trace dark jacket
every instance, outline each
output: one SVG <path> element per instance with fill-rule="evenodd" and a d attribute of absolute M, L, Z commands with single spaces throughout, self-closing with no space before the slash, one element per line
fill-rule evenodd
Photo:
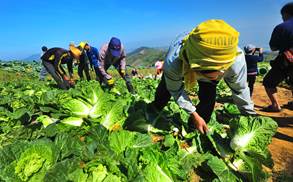
<path fill-rule="evenodd" d="M 260 55 L 256 55 L 246 54 L 245 57 L 246 62 L 247 66 L 247 73 L 250 74 L 255 74 L 255 76 L 258 72 L 258 68 L 257 64 L 258 62 L 262 62 L 263 60 L 263 53 L 258 54 Z"/>
<path fill-rule="evenodd" d="M 42 61 L 51 62 L 49 63 L 53 64 L 56 71 L 56 72 L 62 76 L 66 75 L 66 73 L 64 69 L 61 65 L 63 64 L 67 64 L 68 71 L 70 76 L 71 77 L 73 73 L 72 62 L 73 64 L 73 59 L 68 50 L 61 48 L 51 48 L 41 57 Z"/>
<path fill-rule="evenodd" d="M 272 50 L 277 50 L 281 52 L 283 52 L 293 47 L 293 18 L 290 19 L 280 24 L 275 27 L 271 36 L 270 42 L 270 46 Z"/>

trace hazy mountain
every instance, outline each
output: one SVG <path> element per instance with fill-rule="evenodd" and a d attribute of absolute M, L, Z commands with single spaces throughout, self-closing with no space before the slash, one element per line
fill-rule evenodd
<path fill-rule="evenodd" d="M 164 58 L 167 51 L 166 52 L 166 48 L 156 48 L 144 47 L 140 47 L 129 53 L 127 53 L 127 64 L 133 66 L 148 67 L 154 65 L 154 64 L 158 59 L 162 59 Z M 25 61 L 31 61 L 35 60 L 36 61 L 40 60 L 40 54 L 34 54 L 30 56 L 22 59 L 20 60 Z"/>
<path fill-rule="evenodd" d="M 127 64 L 132 66 L 139 67 L 148 67 L 153 66 L 158 59 L 164 59 L 167 52 L 166 49 L 162 48 L 153 48 L 145 47 L 141 47 L 127 54 Z"/>
<path fill-rule="evenodd" d="M 38 61 L 40 60 L 40 54 L 34 54 L 26 58 L 20 60 L 25 61 L 35 61 L 33 60 Z"/>

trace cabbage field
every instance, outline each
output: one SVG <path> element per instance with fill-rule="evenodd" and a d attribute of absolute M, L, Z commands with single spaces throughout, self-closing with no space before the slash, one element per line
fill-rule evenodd
<path fill-rule="evenodd" d="M 116 83 L 114 88 L 110 90 L 103 88 L 95 81 L 78 81 L 74 88 L 67 91 L 56 89 L 53 81 L 38 81 L 37 74 L 38 69 L 33 66 L 28 70 L 11 70 L 15 72 L 20 72 L 22 79 L 0 82 L 0 181 L 14 182 L 23 181 L 37 182 L 41 181 L 52 182 L 70 181 L 77 182 L 101 182 L 136 181 L 162 182 L 181 181 L 207 181 L 220 182 L 247 181 L 256 182 L 267 181 L 270 176 L 269 169 L 273 167 L 273 162 L 268 147 L 279 125 L 271 118 L 259 116 L 255 117 L 241 115 L 236 106 L 230 103 L 225 103 L 214 111 L 211 121 L 208 123 L 210 131 L 205 136 L 197 131 L 190 131 L 187 126 L 188 114 L 181 110 L 174 101 L 170 101 L 163 111 L 156 113 L 156 117 L 151 122 L 146 119 L 148 114 L 147 109 L 148 105 L 153 99 L 158 80 L 148 79 L 132 79 L 136 94 L 132 95 L 128 93 L 124 81 L 116 77 Z M 218 87 L 219 97 L 229 97 L 230 93 L 225 83 L 221 82 Z M 197 97 L 192 97 L 194 104 L 198 102 Z M 8 75 L 10 70 L 6 70 Z"/>

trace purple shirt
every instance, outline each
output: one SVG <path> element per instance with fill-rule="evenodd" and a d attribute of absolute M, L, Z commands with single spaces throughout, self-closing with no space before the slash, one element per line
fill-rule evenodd
<path fill-rule="evenodd" d="M 109 49 L 108 48 L 108 43 L 106 43 L 100 48 L 99 55 L 99 69 L 102 75 L 107 79 L 111 79 L 113 77 L 107 73 L 107 69 L 112 65 L 114 65 L 116 69 L 121 70 L 125 70 L 126 64 L 126 55 L 123 44 L 122 46 L 121 44 L 121 52 L 120 57 L 115 57 L 111 54 Z"/>

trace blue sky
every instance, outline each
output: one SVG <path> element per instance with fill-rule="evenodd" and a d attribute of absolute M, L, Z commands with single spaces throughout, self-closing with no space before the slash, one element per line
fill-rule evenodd
<path fill-rule="evenodd" d="M 106 42 L 113 36 L 119 37 L 129 51 L 141 46 L 164 47 L 169 45 L 170 41 L 182 32 L 190 30 L 203 21 L 210 19 L 223 19 L 235 28 L 240 32 L 240 45 L 242 46 L 247 43 L 252 43 L 264 47 L 268 50 L 268 44 L 272 30 L 278 24 L 282 22 L 280 14 L 280 8 L 289 1 L 287 0 L 247 0 L 243 1 L 231 0 L 207 0 L 203 1 L 195 0 L 98 0 L 89 0 L 85 1 L 77 0 L 9 0 L 1 2 L 0 9 L 0 19 L 1 23 L 0 34 L 0 60 L 7 60 L 24 58 L 36 53 L 40 53 L 40 47 L 44 45 L 48 47 L 60 47 L 67 48 L 70 42 L 78 43 L 85 40 L 94 46 L 99 48 L 102 43 Z"/>

